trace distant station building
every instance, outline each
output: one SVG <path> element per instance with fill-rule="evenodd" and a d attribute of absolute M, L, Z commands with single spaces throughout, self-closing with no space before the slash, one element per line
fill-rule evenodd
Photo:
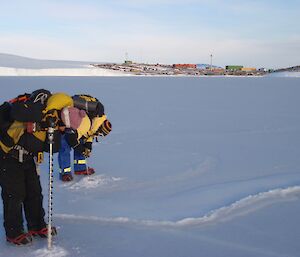
<path fill-rule="evenodd" d="M 258 69 L 251 67 L 243 67 L 241 70 L 241 71 L 250 72 L 256 71 Z"/>
<path fill-rule="evenodd" d="M 133 64 L 133 61 L 129 60 L 126 60 L 125 59 L 124 64 L 129 65 Z"/>
<path fill-rule="evenodd" d="M 197 67 L 197 65 L 195 64 L 173 64 L 173 68 L 180 69 L 196 69 Z"/>
<path fill-rule="evenodd" d="M 217 67 L 213 67 L 211 70 L 214 72 L 224 72 L 224 69 L 222 68 Z"/>
<path fill-rule="evenodd" d="M 242 70 L 243 66 L 239 65 L 226 65 L 225 68 L 226 70 L 231 71 L 238 71 Z"/>
<path fill-rule="evenodd" d="M 266 68 L 259 68 L 258 71 L 263 72 L 267 72 L 269 70 Z"/>

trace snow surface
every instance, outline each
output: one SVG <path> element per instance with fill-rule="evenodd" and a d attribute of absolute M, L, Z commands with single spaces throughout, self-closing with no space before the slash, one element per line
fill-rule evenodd
<path fill-rule="evenodd" d="M 54 200 L 54 222 L 59 231 L 51 251 L 47 251 L 45 239 L 36 239 L 30 247 L 14 247 L 6 244 L 3 228 L 0 228 L 0 256 L 56 256 L 154 257 L 182 257 L 255 256 L 294 257 L 299 256 L 300 223 L 300 136 L 299 97 L 300 93 L 299 78 L 264 77 L 258 78 L 110 77 L 0 77 L 1 102 L 24 92 L 29 92 L 41 87 L 50 89 L 54 92 L 85 93 L 95 95 L 104 103 L 106 112 L 114 127 L 111 134 L 93 147 L 93 155 L 87 162 L 96 169 L 96 174 L 88 177 L 76 176 L 73 182 L 63 183 L 58 180 L 58 167 L 55 161 Z M 45 208 L 47 204 L 47 160 L 42 166 L 41 180 L 43 185 Z"/>
<path fill-rule="evenodd" d="M 300 76 L 300 72 L 297 72 L 288 71 L 284 72 L 279 72 L 271 73 L 270 76 L 277 77 L 295 77 L 299 78 Z"/>

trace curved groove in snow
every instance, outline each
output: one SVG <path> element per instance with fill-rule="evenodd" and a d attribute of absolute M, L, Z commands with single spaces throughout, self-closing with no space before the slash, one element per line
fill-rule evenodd
<path fill-rule="evenodd" d="M 119 217 L 111 218 L 91 216 L 81 216 L 69 214 L 58 214 L 54 216 L 63 219 L 71 219 L 91 221 L 107 224 L 118 224 L 129 225 L 146 226 L 155 227 L 178 228 L 183 228 L 191 226 L 202 226 L 231 220 L 235 217 L 242 216 L 255 211 L 276 202 L 282 202 L 295 200 L 300 198 L 300 186 L 294 186 L 283 189 L 281 188 L 259 193 L 255 195 L 251 195 L 235 202 L 230 205 L 219 208 L 210 212 L 206 215 L 201 217 L 194 217 L 186 218 L 176 221 L 140 220 L 124 217 Z"/>

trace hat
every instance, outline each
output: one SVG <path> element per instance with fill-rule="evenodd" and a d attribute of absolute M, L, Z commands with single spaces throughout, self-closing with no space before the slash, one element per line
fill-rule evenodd
<path fill-rule="evenodd" d="M 86 112 L 84 110 L 80 110 L 74 107 L 66 107 L 62 109 L 61 114 L 61 118 L 63 122 L 66 126 L 67 128 L 71 128 L 76 130 L 80 125 L 82 121 L 82 119 L 86 116 Z"/>
<path fill-rule="evenodd" d="M 99 135 L 106 136 L 111 132 L 112 128 L 112 126 L 109 120 L 106 119 L 99 128 L 97 132 Z"/>
<path fill-rule="evenodd" d="M 47 90 L 43 89 L 40 89 L 33 91 L 30 96 L 29 99 L 34 103 L 39 103 L 43 104 L 43 105 L 47 103 L 47 99 L 51 96 L 51 92 Z"/>

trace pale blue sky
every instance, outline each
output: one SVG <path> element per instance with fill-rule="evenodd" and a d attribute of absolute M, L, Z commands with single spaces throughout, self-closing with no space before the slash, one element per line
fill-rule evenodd
<path fill-rule="evenodd" d="M 0 0 L 0 52 L 16 54 L 36 58 L 123 62 L 126 51 L 130 59 L 141 62 L 177 63 L 181 62 L 202 63 L 209 63 L 209 56 L 212 52 L 214 64 L 223 66 L 227 64 L 241 64 L 245 66 L 266 67 L 275 67 L 300 65 L 300 24 L 298 16 L 300 16 L 300 1 L 292 0 L 281 1 L 277 0 L 254 0 L 250 1 L 232 0 L 154 0 L 150 1 L 126 0 L 113 0 L 109 1 L 95 0 L 47 0 L 7 1 Z"/>

